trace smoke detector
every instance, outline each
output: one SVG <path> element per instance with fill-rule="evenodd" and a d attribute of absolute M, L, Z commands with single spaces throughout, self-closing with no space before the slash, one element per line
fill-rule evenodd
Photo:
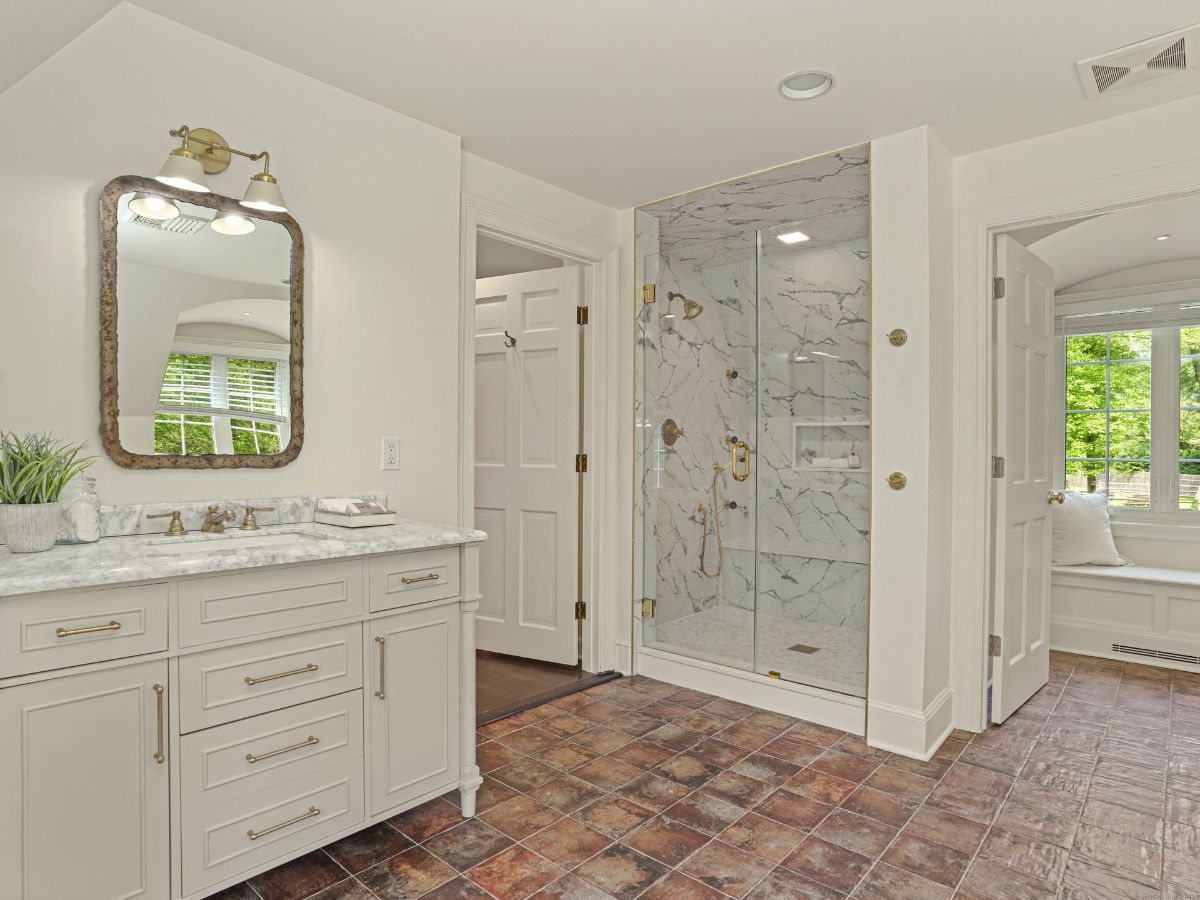
<path fill-rule="evenodd" d="M 1083 88 L 1088 99 L 1095 100 L 1102 96 L 1183 74 L 1200 66 L 1200 25 L 1194 25 L 1078 62 L 1077 67 Z"/>

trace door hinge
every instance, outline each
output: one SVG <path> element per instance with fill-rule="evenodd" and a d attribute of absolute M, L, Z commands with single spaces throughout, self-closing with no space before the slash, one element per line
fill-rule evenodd
<path fill-rule="evenodd" d="M 1002 644 L 1000 635 L 989 635 L 988 644 L 988 655 L 992 657 L 1000 657 Z"/>
<path fill-rule="evenodd" d="M 644 619 L 652 619 L 655 614 L 655 601 L 653 598 L 645 597 L 640 601 L 641 605 L 641 617 Z"/>
<path fill-rule="evenodd" d="M 575 472 L 580 473 L 586 473 L 588 470 L 588 458 L 586 453 L 576 454 Z"/>
<path fill-rule="evenodd" d="M 575 620 L 585 620 L 587 617 L 587 610 L 586 601 L 580 600 L 575 602 Z"/>
<path fill-rule="evenodd" d="M 991 461 L 991 478 L 1003 478 L 1005 474 L 1005 458 L 1001 456 L 992 456 Z"/>
<path fill-rule="evenodd" d="M 1006 294 L 1006 286 L 1005 277 L 993 277 L 993 299 L 998 300 L 1004 298 Z"/>
<path fill-rule="evenodd" d="M 656 284 L 644 284 L 642 290 L 642 298 L 644 304 L 651 304 L 655 302 L 656 298 Z"/>
<path fill-rule="evenodd" d="M 769 670 L 767 674 L 769 678 L 777 680 L 781 680 L 782 677 L 780 672 L 776 670 Z"/>
<path fill-rule="evenodd" d="M 585 306 L 579 306 L 577 309 L 577 324 L 581 326 L 585 326 L 589 324 L 589 307 Z"/>

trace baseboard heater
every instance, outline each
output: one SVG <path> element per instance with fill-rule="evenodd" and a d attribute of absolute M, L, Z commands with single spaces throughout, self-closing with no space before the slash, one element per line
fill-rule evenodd
<path fill-rule="evenodd" d="M 1114 643 L 1111 648 L 1113 652 L 1142 656 L 1195 665 L 1200 665 L 1200 656 L 1133 646 Z"/>

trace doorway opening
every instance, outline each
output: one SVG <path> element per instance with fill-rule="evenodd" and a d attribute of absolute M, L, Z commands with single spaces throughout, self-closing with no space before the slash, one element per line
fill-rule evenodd
<path fill-rule="evenodd" d="M 1102 210 L 1029 226 L 999 230 L 994 242 L 990 376 L 990 439 L 988 653 L 982 702 L 986 722 L 1002 723 L 1050 680 L 1050 650 L 1200 673 L 1200 640 L 1193 622 L 1200 622 L 1200 531 L 1200 194 Z"/>
<path fill-rule="evenodd" d="M 606 506 L 592 480 L 611 464 L 601 439 L 607 436 L 603 398 L 607 398 L 594 354 L 606 349 L 602 335 L 595 335 L 615 282 L 616 250 L 545 222 L 536 222 L 510 210 L 474 209 L 470 197 L 464 203 L 463 275 L 464 393 L 463 521 L 490 534 L 469 563 L 476 585 L 477 721 L 482 724 L 619 676 L 600 648 L 606 607 L 597 574 Z"/>

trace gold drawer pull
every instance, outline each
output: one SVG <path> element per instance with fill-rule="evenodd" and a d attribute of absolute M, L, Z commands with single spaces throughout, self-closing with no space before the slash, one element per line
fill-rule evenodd
<path fill-rule="evenodd" d="M 386 673 L 386 637 L 382 636 L 376 636 L 374 640 L 378 644 L 380 652 L 379 661 L 379 688 L 374 694 L 377 699 L 386 699 L 385 689 Z"/>
<path fill-rule="evenodd" d="M 431 573 L 423 576 L 414 578 L 402 577 L 401 582 L 406 585 L 409 585 L 438 580 L 440 576 L 438 573 Z"/>
<path fill-rule="evenodd" d="M 105 625 L 87 627 L 72 629 L 68 629 L 60 627 L 56 629 L 56 637 L 62 638 L 79 635 L 83 635 L 108 631 L 117 631 L 122 627 L 120 622 L 114 620 Z"/>
<path fill-rule="evenodd" d="M 303 667 L 297 669 L 260 677 L 246 676 L 244 680 L 247 685 L 253 686 L 262 683 L 293 676 L 318 671 L 318 665 L 310 663 Z"/>
<path fill-rule="evenodd" d="M 259 755 L 247 754 L 245 758 L 249 764 L 253 764 L 290 752 L 319 744 L 319 738 L 310 735 L 306 740 L 298 743 Z"/>
<path fill-rule="evenodd" d="M 320 810 L 314 806 L 310 806 L 309 811 L 294 818 L 261 831 L 249 830 L 247 834 L 250 840 L 254 841 L 260 838 L 308 819 L 320 815 Z"/>
<path fill-rule="evenodd" d="M 164 724 L 164 687 L 160 684 L 154 684 L 153 689 L 156 695 L 157 733 L 157 749 L 153 756 L 154 760 L 159 764 L 165 763 Z"/>

